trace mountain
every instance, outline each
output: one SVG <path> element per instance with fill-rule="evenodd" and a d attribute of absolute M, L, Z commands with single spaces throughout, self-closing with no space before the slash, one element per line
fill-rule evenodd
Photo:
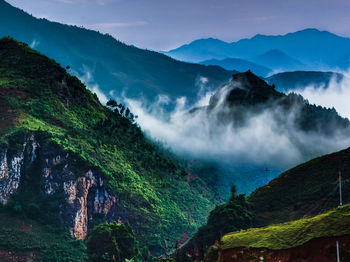
<path fill-rule="evenodd" d="M 206 65 L 216 65 L 228 70 L 235 70 L 240 72 L 244 72 L 249 70 L 256 74 L 260 76 L 265 77 L 271 73 L 272 73 L 272 70 L 264 66 L 245 60 L 237 58 L 226 58 L 222 60 L 214 59 L 206 60 L 199 63 Z"/>
<path fill-rule="evenodd" d="M 0 219 L 5 219 L 13 213 L 17 214 L 14 223 L 22 218 L 29 218 L 23 221 L 23 229 L 0 228 L 0 232 L 5 232 L 10 240 L 0 243 L 0 250 L 6 252 L 19 250 L 32 251 L 43 257 L 46 249 L 60 240 L 55 238 L 52 243 L 38 243 L 36 231 L 43 233 L 47 239 L 57 231 L 57 238 L 63 235 L 61 246 L 73 243 L 75 252 L 81 248 L 82 243 L 71 238 L 68 233 L 78 239 L 85 239 L 93 226 L 105 221 L 119 221 L 123 223 L 130 223 L 141 246 L 155 254 L 162 252 L 162 242 L 165 238 L 180 239 L 185 231 L 190 235 L 201 225 L 213 205 L 211 192 L 199 178 L 192 182 L 187 180 L 187 171 L 182 162 L 166 150 L 146 138 L 134 120 L 128 109 L 124 111 L 101 105 L 96 95 L 92 94 L 77 78 L 70 75 L 54 61 L 33 50 L 26 45 L 9 38 L 2 38 L 0 42 L 0 141 L 0 202 L 5 213 Z M 30 244 L 18 243 L 18 249 L 8 249 L 14 245 L 18 230 Z M 50 259 L 45 261 L 67 261 L 68 253 L 59 260 Z M 27 226 L 32 224 L 31 219 L 36 221 L 32 229 Z M 188 212 L 192 213 L 192 220 L 188 219 Z M 68 261 L 82 261 L 78 259 Z"/>
<path fill-rule="evenodd" d="M 333 241 L 334 232 L 319 230 L 319 226 L 326 229 L 333 227 L 319 224 L 319 220 L 326 216 L 331 215 L 335 229 L 342 231 L 342 234 L 349 234 L 345 225 L 341 226 L 343 222 L 350 223 L 349 216 L 350 205 L 346 206 L 344 214 L 340 208 L 325 215 L 323 214 L 339 206 L 339 170 L 342 175 L 342 187 L 343 203 L 348 203 L 350 199 L 350 178 L 349 174 L 350 164 L 350 148 L 344 150 L 313 159 L 284 172 L 267 184 L 255 190 L 251 195 L 246 198 L 242 195 L 237 196 L 234 186 L 231 197 L 227 203 L 217 206 L 210 214 L 206 225 L 202 226 L 192 238 L 182 246 L 178 254 L 182 259 L 189 254 L 193 259 L 197 258 L 202 259 L 207 249 L 226 234 L 222 241 L 226 244 L 214 246 L 214 254 L 219 250 L 228 248 L 245 247 L 253 248 L 253 253 L 260 252 L 262 247 L 267 253 L 276 252 L 272 256 L 280 256 L 279 251 L 270 251 L 284 249 L 299 252 L 304 248 L 308 250 L 307 245 L 300 248 L 295 247 L 306 244 L 309 240 L 322 236 L 326 237 Z M 231 232 L 254 227 L 258 228 L 226 235 Z M 291 221 L 301 219 L 301 221 L 291 222 L 277 226 L 275 224 Z M 280 238 L 272 238 L 274 234 L 279 234 Z M 334 213 L 339 213 L 341 217 L 334 217 Z M 317 227 L 310 234 L 310 228 Z M 308 234 L 304 233 L 303 229 L 308 230 Z M 315 216 L 317 218 L 303 219 Z M 344 240 L 349 241 L 348 235 Z M 291 238 L 295 234 L 298 238 Z M 231 236 L 235 241 L 230 241 Z M 310 227 L 304 227 L 310 223 Z M 238 253 L 242 250 L 238 248 Z M 244 257 L 241 261 L 246 261 Z"/>
<path fill-rule="evenodd" d="M 235 261 L 239 262 L 248 261 L 256 262 L 263 261 L 297 262 L 302 261 L 318 262 L 316 261 L 330 262 L 336 260 L 336 241 L 341 243 L 340 251 L 341 261 L 348 261 L 350 258 L 350 229 L 350 205 L 347 205 L 342 208 L 338 208 L 327 213 L 310 218 L 306 218 L 282 224 L 274 225 L 263 228 L 255 228 L 243 231 L 229 233 L 223 236 L 220 242 L 210 248 L 204 260 L 208 262 L 215 261 L 221 262 L 226 261 Z"/>
<path fill-rule="evenodd" d="M 256 57 L 252 60 L 260 64 L 262 64 L 268 67 L 273 68 L 276 70 L 294 70 L 298 68 L 302 68 L 303 64 L 299 61 L 291 57 L 285 53 L 277 49 L 273 49 L 268 51 L 267 52 Z"/>
<path fill-rule="evenodd" d="M 256 215 L 256 223 L 261 226 L 293 220 L 301 218 L 305 216 L 311 216 L 338 206 L 339 202 L 339 190 L 338 185 L 339 171 L 342 175 L 343 191 L 344 202 L 346 203 L 350 200 L 349 171 L 350 147 L 348 149 L 320 157 L 307 162 L 285 172 L 273 180 L 268 184 L 258 189 L 251 194 L 248 200 L 252 204 L 254 212 Z"/>
<path fill-rule="evenodd" d="M 309 86 L 313 86 L 323 88 L 327 88 L 333 79 L 336 83 L 340 83 L 345 77 L 343 74 L 332 72 L 304 71 L 295 71 L 293 72 L 285 72 L 276 74 L 266 78 L 267 82 L 272 85 L 275 85 L 277 90 L 282 92 L 286 92 L 299 89 L 302 89 Z"/>
<path fill-rule="evenodd" d="M 345 37 L 338 36 L 329 32 L 315 29 L 307 29 L 283 35 L 270 36 L 266 35 L 257 35 L 248 39 L 242 39 L 236 42 L 228 43 L 223 41 L 211 39 L 201 39 L 164 53 L 174 58 L 185 61 L 198 62 L 210 59 L 223 59 L 232 57 L 244 59 L 254 62 L 256 62 L 253 58 L 261 55 L 271 50 L 279 50 L 289 56 L 303 64 L 303 68 L 296 68 L 293 70 L 318 70 L 316 71 L 343 69 L 345 70 L 349 67 L 350 45 L 350 39 Z M 268 65 L 263 64 L 261 65 L 269 67 Z"/>
<path fill-rule="evenodd" d="M 235 131 L 246 130 L 245 127 L 251 127 L 255 125 L 258 128 L 262 128 L 262 124 L 269 124 L 265 127 L 270 129 L 266 134 L 267 137 L 279 136 L 281 141 L 286 140 L 288 141 L 287 151 L 294 150 L 300 152 L 300 157 L 299 162 L 327 153 L 341 149 L 348 143 L 347 138 L 350 131 L 350 123 L 348 119 L 340 117 L 334 109 L 329 109 L 310 104 L 299 95 L 293 94 L 286 95 L 275 90 L 273 86 L 269 85 L 264 81 L 249 71 L 248 72 L 235 74 L 230 82 L 222 86 L 210 99 L 208 106 L 192 110 L 192 115 L 200 114 L 204 121 L 210 121 L 210 125 L 213 133 L 221 128 L 227 133 L 226 127 L 232 126 Z M 317 146 L 310 144 L 310 139 L 318 139 L 319 143 Z M 269 148 L 261 147 L 262 151 L 279 146 L 272 144 Z M 255 150 L 258 150 L 259 144 L 263 142 L 258 139 Z M 285 150 L 282 146 L 280 154 L 286 154 Z M 327 148 L 319 145 L 324 141 Z M 333 140 L 333 144 L 328 144 L 329 140 Z M 332 146 L 334 150 L 328 151 Z M 338 140 L 341 136 L 344 140 Z M 280 157 L 276 154 L 275 158 Z M 259 155 L 265 152 L 261 151 Z"/>
<path fill-rule="evenodd" d="M 0 37 L 9 36 L 28 44 L 40 52 L 54 59 L 64 67 L 71 66 L 69 72 L 79 77 L 96 93 L 102 92 L 107 98 L 113 96 L 120 97 L 125 96 L 138 98 L 142 96 L 151 101 L 159 95 L 167 95 L 173 102 L 177 97 L 186 96 L 189 100 L 196 99 L 199 88 L 196 84 L 201 76 L 208 79 L 208 86 L 217 86 L 227 81 L 232 73 L 216 66 L 207 66 L 180 62 L 159 53 L 126 45 L 109 35 L 104 35 L 98 32 L 75 26 L 70 26 L 49 21 L 45 19 L 38 19 L 8 4 L 4 0 L 0 0 Z"/>

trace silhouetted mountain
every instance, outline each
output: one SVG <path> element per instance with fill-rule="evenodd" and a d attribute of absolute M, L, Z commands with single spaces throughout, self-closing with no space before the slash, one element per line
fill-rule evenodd
<path fill-rule="evenodd" d="M 10 5 L 4 1 L 0 0 L 0 36 L 10 36 L 20 41 L 27 43 L 32 47 L 46 55 L 53 58 L 64 67 L 70 65 L 70 72 L 80 76 L 88 84 L 98 84 L 101 91 L 108 97 L 112 95 L 120 96 L 124 91 L 126 96 L 138 97 L 142 95 L 149 99 L 161 94 L 169 95 L 171 99 L 181 96 L 186 96 L 190 99 L 196 97 L 198 89 L 195 85 L 199 77 L 207 77 L 209 86 L 217 86 L 227 81 L 232 73 L 216 66 L 208 66 L 179 62 L 159 53 L 126 45 L 110 36 L 75 26 L 70 26 L 49 21 L 45 19 L 38 19 Z"/>
<path fill-rule="evenodd" d="M 304 66 L 301 70 L 332 70 L 340 68 L 345 69 L 349 68 L 350 46 L 350 38 L 341 37 L 326 31 L 320 31 L 316 29 L 306 29 L 298 32 L 275 36 L 257 35 L 248 39 L 243 39 L 236 42 L 228 43 L 215 39 L 203 39 L 197 40 L 191 43 L 165 53 L 171 57 L 185 61 L 199 62 L 210 59 L 222 59 L 232 57 L 246 59 L 255 62 L 253 58 L 263 54 L 270 50 L 277 49 L 291 57 L 301 62 Z M 264 64 L 262 66 L 269 66 Z"/>
<path fill-rule="evenodd" d="M 293 70 L 302 68 L 304 65 L 299 61 L 289 56 L 283 52 L 277 49 L 272 49 L 274 50 L 270 50 L 263 54 L 253 58 L 253 61 L 266 66 L 272 68 L 276 70 Z"/>
<path fill-rule="evenodd" d="M 240 72 L 244 72 L 250 70 L 257 75 L 264 77 L 265 77 L 272 72 L 272 70 L 266 67 L 243 59 L 235 58 L 227 58 L 222 60 L 214 59 L 206 60 L 199 63 L 206 65 L 217 65 L 222 67 L 228 70 L 235 70 Z"/>
<path fill-rule="evenodd" d="M 299 156 L 299 161 L 304 161 L 313 157 L 341 149 L 350 141 L 346 140 L 350 133 L 350 124 L 349 120 L 338 115 L 334 108 L 331 109 L 309 104 L 302 96 L 292 93 L 286 95 L 275 90 L 275 87 L 269 85 L 264 81 L 249 71 L 245 73 L 239 73 L 234 75 L 232 81 L 222 86 L 211 98 L 208 106 L 192 110 L 192 114 L 200 114 L 202 121 L 206 121 L 210 122 L 208 128 L 212 129 L 212 133 L 218 136 L 226 134 L 228 129 L 232 128 L 234 134 L 243 130 L 247 132 L 256 127 L 256 136 L 258 137 L 256 147 L 257 149 L 264 138 L 260 138 L 260 134 L 265 132 L 259 131 L 262 127 L 267 128 L 266 135 L 268 135 L 267 140 L 272 142 L 274 136 L 279 136 L 280 141 L 288 141 L 288 147 L 290 152 L 297 151 Z M 275 158 L 281 157 L 281 154 L 287 154 L 288 149 L 281 147 L 281 152 Z M 277 149 L 280 144 L 271 144 L 272 151 Z M 223 130 L 223 134 L 217 133 L 216 130 Z M 318 144 L 312 143 L 312 140 L 318 141 Z M 284 156 L 283 161 L 291 157 Z M 263 147 L 261 150 L 270 150 Z"/>
<path fill-rule="evenodd" d="M 285 92 L 288 91 L 307 87 L 312 86 L 323 88 L 327 88 L 332 79 L 337 83 L 341 82 L 345 77 L 343 74 L 332 72 L 305 71 L 295 71 L 293 72 L 289 72 L 279 73 L 266 78 L 266 81 L 270 84 L 275 85 L 277 90 Z"/>

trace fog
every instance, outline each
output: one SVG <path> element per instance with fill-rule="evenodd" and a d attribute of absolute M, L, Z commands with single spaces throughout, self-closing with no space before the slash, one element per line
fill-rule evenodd
<path fill-rule="evenodd" d="M 346 117 L 350 119 L 350 76 L 350 72 L 342 72 L 345 76 L 343 80 L 338 83 L 334 77 L 327 86 L 312 85 L 304 87 L 300 87 L 295 90 L 290 90 L 300 94 L 307 99 L 308 99 L 311 104 L 315 104 L 320 105 L 331 108 L 334 107 L 341 116 Z"/>
<path fill-rule="evenodd" d="M 153 139 L 161 142 L 180 156 L 186 159 L 205 161 L 215 164 L 222 172 L 217 182 L 223 184 L 228 189 L 232 183 L 238 184 L 238 191 L 248 192 L 267 182 L 263 171 L 265 166 L 274 171 L 270 180 L 282 171 L 315 157 L 340 150 L 350 146 L 349 130 L 339 130 L 335 126 L 333 134 L 329 136 L 317 131 L 311 132 L 304 132 L 295 125 L 295 121 L 301 114 L 300 108 L 296 106 L 286 114 L 278 105 L 272 105 L 256 113 L 246 113 L 244 124 L 238 124 L 234 118 L 227 121 L 222 121 L 222 117 L 230 113 L 232 109 L 227 107 L 224 103 L 224 99 L 232 88 L 241 88 L 235 84 L 227 84 L 219 89 L 215 94 L 216 104 L 208 110 L 208 106 L 214 94 L 207 85 L 206 77 L 200 77 L 194 84 L 198 91 L 197 102 L 190 104 L 184 96 L 176 99 L 174 109 L 170 111 L 168 105 L 174 103 L 167 95 L 159 95 L 151 102 L 143 98 L 133 99 L 123 96 L 115 97 L 111 92 L 108 97 L 113 98 L 119 102 L 125 103 L 137 117 L 137 122 L 145 133 Z M 330 107 L 334 106 L 345 116 L 350 116 L 350 111 L 346 102 L 349 93 L 348 82 L 342 82 L 338 86 L 334 80 L 328 89 L 310 86 L 297 91 L 314 103 Z M 107 96 L 101 92 L 99 87 L 93 80 L 92 74 L 85 68 L 84 74 L 79 76 L 92 92 L 97 94 L 102 103 L 106 104 Z"/>
<path fill-rule="evenodd" d="M 208 92 L 200 95 L 196 104 L 190 105 L 186 104 L 186 98 L 182 97 L 177 99 L 175 109 L 168 113 L 161 107 L 170 101 L 164 96 L 159 96 L 153 103 L 149 103 L 144 100 L 139 100 L 124 98 L 127 104 L 135 114 L 139 116 L 138 123 L 151 137 L 164 143 L 172 148 L 175 152 L 196 158 L 219 161 L 219 162 L 232 165 L 247 164 L 276 167 L 282 169 L 288 168 L 314 157 L 342 149 L 350 145 L 350 136 L 334 127 L 334 134 L 330 137 L 320 132 L 305 132 L 296 126 L 294 121 L 300 114 L 300 110 L 297 106 L 286 115 L 283 110 L 276 105 L 263 110 L 257 114 L 247 114 L 244 125 L 237 125 L 234 119 L 223 123 L 221 119 L 223 114 L 230 113 L 230 108 L 225 107 L 223 99 L 233 87 L 227 84 L 216 95 L 220 101 L 209 111 L 203 107 L 208 105 L 213 92 Z M 200 108 L 196 110 L 188 111 L 192 108 Z"/>

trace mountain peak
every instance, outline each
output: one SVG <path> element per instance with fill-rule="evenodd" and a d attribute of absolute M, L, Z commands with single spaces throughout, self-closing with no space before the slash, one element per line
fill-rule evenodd
<path fill-rule="evenodd" d="M 231 81 L 218 90 L 216 94 L 214 94 L 210 101 L 210 106 L 212 107 L 217 105 L 219 101 L 224 101 L 225 104 L 230 106 L 234 105 L 243 104 L 257 104 L 266 102 L 274 99 L 279 98 L 284 95 L 275 90 L 274 87 L 269 85 L 263 80 L 249 70 L 243 73 L 234 74 Z M 221 96 L 225 96 L 223 100 Z"/>

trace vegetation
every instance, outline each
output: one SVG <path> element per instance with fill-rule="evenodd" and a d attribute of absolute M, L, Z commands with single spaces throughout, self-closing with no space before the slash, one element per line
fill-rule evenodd
<path fill-rule="evenodd" d="M 115 222 L 111 223 L 106 222 L 95 227 L 87 241 L 87 245 L 89 258 L 88 261 L 93 262 L 111 262 L 124 261 L 127 259 L 136 259 L 140 255 L 139 253 L 138 244 L 132 229 L 128 223 L 124 224 Z"/>
<path fill-rule="evenodd" d="M 82 241 L 76 239 L 71 236 L 68 231 L 56 226 L 39 223 L 37 221 L 24 217 L 23 214 L 9 210 L 8 208 L 0 207 L 0 251 L 6 251 L 10 259 L 8 260 L 13 262 L 15 257 L 24 257 L 31 256 L 34 261 L 53 262 L 81 262 L 86 261 L 87 256 L 85 246 Z"/>
<path fill-rule="evenodd" d="M 220 250 L 238 247 L 255 248 L 266 248 L 276 250 L 286 249 L 302 245 L 310 240 L 315 238 L 336 236 L 340 236 L 350 234 L 350 205 L 346 205 L 346 206 L 338 208 L 327 213 L 310 218 L 306 218 L 281 224 L 273 225 L 262 228 L 256 228 L 230 233 L 222 237 L 221 241 L 218 247 Z"/>
<path fill-rule="evenodd" d="M 347 149 L 317 158 L 297 166 L 285 172 L 265 186 L 259 188 L 250 195 L 248 199 L 256 216 L 255 226 L 265 226 L 274 223 L 279 223 L 287 221 L 299 219 L 305 216 L 313 216 L 339 206 L 339 189 L 338 185 L 339 171 L 342 175 L 343 200 L 345 203 L 349 202 L 350 196 L 350 185 L 349 181 L 350 161 L 350 149 Z"/>
<path fill-rule="evenodd" d="M 98 169 L 104 174 L 109 186 L 118 196 L 121 205 L 125 207 L 129 215 L 128 221 L 137 228 L 135 232 L 141 247 L 146 246 L 157 252 L 165 238 L 176 240 L 187 230 L 191 234 L 202 224 L 212 206 L 211 195 L 199 179 L 187 184 L 185 167 L 177 158 L 145 137 L 139 127 L 124 113 L 102 106 L 95 95 L 88 91 L 76 77 L 72 77 L 54 61 L 49 59 L 28 47 L 9 38 L 0 39 L 0 91 L 1 97 L 0 114 L 7 119 L 0 129 L 2 145 L 20 145 L 22 138 L 32 132 L 39 132 L 45 143 L 52 143 L 69 152 L 74 163 L 75 173 L 80 176 L 85 172 L 84 168 L 88 166 Z M 195 202 L 196 208 L 193 215 L 195 219 L 189 220 L 187 214 Z M 21 203 L 24 210 L 28 202 Z M 10 116 L 4 112 L 11 112 Z"/>
<path fill-rule="evenodd" d="M 188 255 L 195 256 L 196 252 L 201 260 L 206 250 L 217 241 L 226 233 L 242 229 L 246 229 L 252 226 L 253 220 L 253 215 L 245 198 L 244 194 L 236 195 L 236 187 L 232 185 L 231 196 L 228 202 L 224 204 L 215 207 L 213 211 L 210 212 L 206 225 L 202 226 L 194 236 L 181 250 L 180 254 L 181 260 L 185 260 Z"/>

